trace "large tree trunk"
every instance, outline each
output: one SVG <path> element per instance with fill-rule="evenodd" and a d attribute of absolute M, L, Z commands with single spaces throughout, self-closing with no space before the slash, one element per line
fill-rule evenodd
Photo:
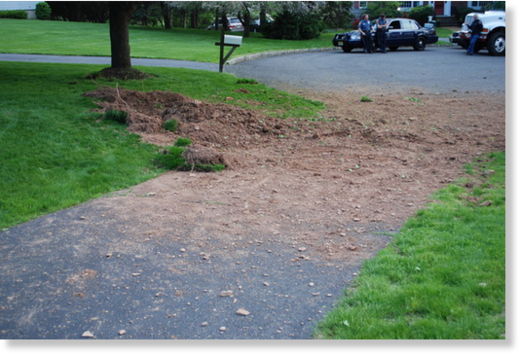
<path fill-rule="evenodd" d="M 128 28 L 131 15 L 134 8 L 134 4 L 130 2 L 116 2 L 114 1 L 109 3 L 110 16 L 109 14 L 110 23 L 111 57 L 111 66 L 115 69 L 126 69 L 131 68 L 130 48 L 129 39 L 129 32 Z"/>
<path fill-rule="evenodd" d="M 164 23 L 164 28 L 167 29 L 171 29 L 172 27 L 172 15 L 170 6 L 164 2 L 161 2 L 161 7 Z"/>
<path fill-rule="evenodd" d="M 260 26 L 262 26 L 266 24 L 267 20 L 267 16 L 266 5 L 262 3 L 260 5 L 260 15 L 259 13 Z"/>
<path fill-rule="evenodd" d="M 246 3 L 243 3 L 242 5 L 244 9 L 243 12 L 239 12 L 239 13 L 238 17 L 242 24 L 244 29 L 243 33 L 243 37 L 246 38 L 250 36 L 251 14 L 248 7 Z"/>
<path fill-rule="evenodd" d="M 190 27 L 193 28 L 198 28 L 198 27 L 199 10 L 196 8 L 195 8 L 191 10 L 190 18 L 191 20 Z"/>

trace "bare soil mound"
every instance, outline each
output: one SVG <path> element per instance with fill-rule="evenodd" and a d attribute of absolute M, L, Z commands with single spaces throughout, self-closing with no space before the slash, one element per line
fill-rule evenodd
<path fill-rule="evenodd" d="M 216 150 L 239 161 L 232 169 L 209 175 L 170 172 L 133 188 L 129 191 L 104 200 L 104 206 L 116 216 L 127 221 L 127 233 L 138 241 L 161 238 L 189 242 L 192 249 L 232 256 L 245 245 L 261 246 L 265 242 L 282 242 L 294 247 L 294 260 L 319 257 L 332 261 L 339 260 L 355 264 L 384 246 L 388 240 L 380 231 L 396 231 L 406 219 L 429 201 L 431 193 L 464 174 L 463 165 L 485 152 L 503 150 L 505 146 L 505 108 L 503 95 L 423 95 L 413 101 L 406 97 L 394 94 L 374 97 L 374 102 L 360 103 L 360 92 L 310 96 L 327 104 L 320 121 L 286 119 L 296 130 L 291 129 L 284 138 L 270 136 L 270 141 L 247 147 L 228 146 Z"/>
<path fill-rule="evenodd" d="M 177 93 L 162 91 L 142 92 L 130 90 L 113 88 L 103 88 L 85 94 L 86 96 L 95 98 L 100 100 L 98 104 L 102 111 L 111 110 L 120 110 L 128 113 L 128 130 L 142 136 L 145 141 L 160 145 L 171 145 L 174 139 L 179 136 L 189 137 L 193 142 L 204 146 L 223 147 L 242 147 L 268 140 L 275 136 L 284 134 L 288 128 L 288 124 L 281 119 L 271 118 L 260 113 L 225 104 L 215 104 L 192 99 Z M 178 129 L 174 134 L 162 128 L 164 122 L 173 119 L 178 122 Z"/>

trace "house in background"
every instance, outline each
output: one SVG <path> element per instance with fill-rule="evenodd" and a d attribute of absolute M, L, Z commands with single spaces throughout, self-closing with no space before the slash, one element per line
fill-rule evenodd
<path fill-rule="evenodd" d="M 36 10 L 36 4 L 40 2 L 41 1 L 0 1 L 0 11 L 11 10 L 21 10 L 26 11 L 28 20 L 29 19 L 36 19 L 35 8 Z"/>
<path fill-rule="evenodd" d="M 490 1 L 401 1 L 399 9 L 402 12 L 408 12 L 414 7 L 418 6 L 429 5 L 433 7 L 436 15 L 437 20 L 441 26 L 456 26 L 457 22 L 454 16 L 457 12 L 457 9 L 460 9 L 469 7 L 476 10 L 482 10 Z M 355 16 L 360 16 L 367 7 L 368 1 L 354 1 L 352 12 Z"/>

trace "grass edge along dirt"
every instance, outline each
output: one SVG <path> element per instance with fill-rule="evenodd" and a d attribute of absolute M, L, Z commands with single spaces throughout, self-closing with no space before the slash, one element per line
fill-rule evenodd
<path fill-rule="evenodd" d="M 379 252 L 377 256 L 365 262 L 358 276 L 334 309 L 318 325 L 315 331 L 315 338 L 343 339 L 505 339 L 505 152 L 487 154 L 465 168 L 470 176 L 444 188 L 434 194 L 432 203 L 409 220 L 388 246 Z"/>
<path fill-rule="evenodd" d="M 222 164 L 202 164 L 204 163 L 189 164 L 186 160 L 184 154 L 186 150 L 192 143 L 192 142 L 189 138 L 179 137 L 176 141 L 174 145 L 169 147 L 165 150 L 157 155 L 155 162 L 158 166 L 170 170 L 187 171 L 210 172 L 216 172 L 224 170 L 226 166 Z"/>
<path fill-rule="evenodd" d="M 84 79 L 88 74 L 100 70 L 104 66 L 73 64 L 52 64 L 1 62 L 0 69 L 0 163 L 0 229 L 12 226 L 51 212 L 70 207 L 113 191 L 121 190 L 155 177 L 164 171 L 153 164 L 158 147 L 141 142 L 138 136 L 127 131 L 125 125 L 109 120 L 101 120 L 101 115 L 90 112 L 95 106 L 92 99 L 81 95 L 86 92 L 105 86 L 120 86 L 128 89 L 145 91 L 168 90 L 198 99 L 213 102 L 223 102 L 252 109 L 276 113 L 280 117 L 313 117 L 323 108 L 323 104 L 257 84 L 237 84 L 237 79 L 234 75 L 175 68 L 139 68 L 158 76 L 143 80 L 131 80 L 123 82 Z M 234 92 L 244 86 L 248 88 L 247 92 Z M 249 99 L 254 99 L 256 104 L 250 104 Z"/>

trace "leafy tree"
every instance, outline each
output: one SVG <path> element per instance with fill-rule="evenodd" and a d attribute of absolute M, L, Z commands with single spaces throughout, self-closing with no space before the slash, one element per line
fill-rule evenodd
<path fill-rule="evenodd" d="M 319 5 L 315 2 L 284 2 L 282 5 L 282 10 L 278 13 L 274 15 L 274 21 L 263 26 L 262 31 L 265 37 L 277 39 L 300 40 L 305 39 L 309 39 L 318 37 L 323 29 L 323 24 L 319 15 Z"/>
<path fill-rule="evenodd" d="M 505 12 L 505 1 L 490 1 L 485 5 L 484 9 L 487 10 L 504 10 Z"/>
<path fill-rule="evenodd" d="M 146 2 L 140 2 L 136 3 L 135 8 L 132 14 L 131 19 L 133 23 L 137 23 L 146 26 L 156 26 L 162 24 L 163 16 L 163 10 L 161 6 L 161 2 L 153 2 L 150 1 Z"/>
<path fill-rule="evenodd" d="M 388 17 L 398 17 L 400 13 L 399 14 L 398 7 L 400 6 L 400 2 L 394 1 L 369 1 L 367 7 L 367 13 L 371 19 L 374 18 L 379 17 L 379 15 L 383 14 Z"/>
<path fill-rule="evenodd" d="M 434 16 L 435 13 L 433 7 L 428 5 L 429 6 L 418 6 L 411 9 L 409 13 L 409 17 L 415 20 L 421 24 L 422 25 L 424 25 L 428 20 L 428 16 Z"/>
<path fill-rule="evenodd" d="M 109 9 L 108 6 L 108 2 L 100 1 L 79 2 L 77 1 L 47 1 L 51 9 L 51 18 L 56 19 L 61 19 L 69 21 L 80 21 L 104 23 L 108 20 Z"/>
<path fill-rule="evenodd" d="M 350 11 L 352 5 L 352 1 L 327 1 L 321 8 L 320 12 L 323 20 L 326 25 L 336 28 L 346 28 L 352 20 L 352 15 Z"/>
<path fill-rule="evenodd" d="M 239 5 L 239 8 L 237 12 L 237 16 L 238 18 L 241 22 L 244 28 L 243 35 L 244 37 L 248 37 L 250 36 L 251 28 L 251 23 L 252 19 L 251 12 L 252 8 L 256 7 L 256 3 L 246 1 L 242 1 Z"/>
<path fill-rule="evenodd" d="M 51 9 L 49 5 L 45 2 L 40 2 L 36 4 L 35 13 L 37 18 L 41 20 L 46 20 L 50 19 L 51 15 Z"/>

